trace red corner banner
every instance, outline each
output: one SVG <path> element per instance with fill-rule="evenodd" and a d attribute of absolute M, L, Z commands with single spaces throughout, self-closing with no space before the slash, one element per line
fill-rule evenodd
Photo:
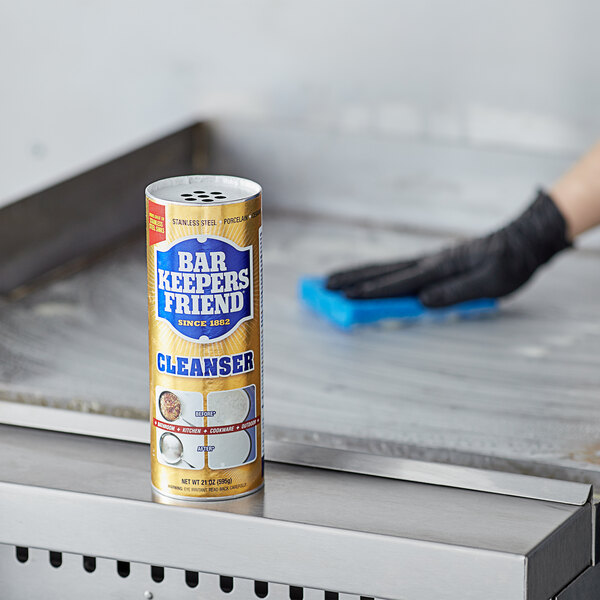
<path fill-rule="evenodd" d="M 165 206 L 153 202 L 149 200 L 148 205 L 147 227 L 148 229 L 148 244 L 151 246 L 166 239 L 165 207 Z"/>

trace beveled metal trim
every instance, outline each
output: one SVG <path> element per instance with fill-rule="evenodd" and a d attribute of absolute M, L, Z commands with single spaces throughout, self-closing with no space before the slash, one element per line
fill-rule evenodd
<path fill-rule="evenodd" d="M 2 424 L 82 435 L 141 443 L 149 443 L 150 437 L 149 423 L 147 421 L 129 418 L 123 418 L 107 415 L 82 412 L 51 407 L 5 401 L 0 401 L 0 423 Z"/>
<path fill-rule="evenodd" d="M 269 461 L 389 478 L 497 494 L 542 500 L 573 505 L 583 505 L 590 501 L 593 486 L 588 484 L 564 481 L 511 473 L 429 462 L 328 448 L 311 445 L 269 441 L 265 442 L 267 457 Z"/>
<path fill-rule="evenodd" d="M 510 473 L 357 452 L 304 444 L 265 440 L 265 459 L 274 462 L 361 474 L 448 487 L 576 505 L 582 505 L 591 500 L 592 486 L 588 484 Z M 149 443 L 149 424 L 145 421 L 0 401 L 0 423 L 11 425 L 142 443 Z"/>

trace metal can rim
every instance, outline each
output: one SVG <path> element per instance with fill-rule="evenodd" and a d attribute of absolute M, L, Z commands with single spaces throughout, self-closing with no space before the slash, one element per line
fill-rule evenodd
<path fill-rule="evenodd" d="M 150 183 L 145 189 L 145 196 L 155 202 L 163 204 L 184 204 L 184 201 L 161 198 L 156 195 L 158 191 L 169 187 L 187 184 L 198 184 L 210 182 L 215 184 L 222 183 L 229 183 L 244 184 L 250 188 L 252 188 L 252 192 L 239 198 L 211 203 L 210 206 L 221 206 L 230 204 L 243 203 L 258 197 L 262 195 L 262 187 L 257 183 L 250 179 L 229 175 L 199 174 L 194 175 L 186 175 L 164 178 Z M 195 206 L 206 206 L 202 204 L 195 204 Z"/>

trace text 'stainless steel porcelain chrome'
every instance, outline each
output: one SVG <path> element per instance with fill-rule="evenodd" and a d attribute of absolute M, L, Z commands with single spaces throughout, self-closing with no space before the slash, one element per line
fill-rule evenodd
<path fill-rule="evenodd" d="M 264 465 L 262 407 L 262 336 L 261 187 L 252 181 L 228 176 L 199 175 L 170 178 L 150 184 L 146 190 L 150 378 L 151 466 L 152 486 L 159 493 L 156 497 L 188 500 L 227 499 L 251 493 L 262 487 Z"/>

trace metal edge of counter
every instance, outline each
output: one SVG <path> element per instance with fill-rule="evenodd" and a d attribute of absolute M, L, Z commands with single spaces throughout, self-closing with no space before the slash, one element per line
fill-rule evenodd
<path fill-rule="evenodd" d="M 53 549 L 58 551 L 273 582 L 288 585 L 385 598 L 439 598 L 439 590 L 443 589 L 446 598 L 474 600 L 484 596 L 491 600 L 528 597 L 526 577 L 526 557 L 517 554 L 455 546 L 434 542 L 207 510 L 199 510 L 107 496 L 0 482 L 0 504 L 5 515 L 11 515 L 0 529 L 0 542 L 17 546 Z M 211 533 L 210 551 L 205 551 L 197 536 L 202 531 Z M 158 539 L 167 539 L 177 531 L 177 545 L 150 543 Z M 573 576 L 554 564 L 562 573 L 565 586 Z M 498 583 L 494 589 L 489 588 L 491 582 Z M 436 573 L 433 581 L 427 576 Z"/>
<path fill-rule="evenodd" d="M 267 440 L 265 444 L 266 459 L 275 462 L 347 472 L 504 495 L 521 497 L 575 505 L 584 505 L 591 499 L 592 486 L 588 484 L 482 469 L 350 451 L 311 445 Z M 147 444 L 149 439 L 149 425 L 145 421 L 31 405 L 0 401 L 0 423 L 17 426 L 127 441 Z"/>

